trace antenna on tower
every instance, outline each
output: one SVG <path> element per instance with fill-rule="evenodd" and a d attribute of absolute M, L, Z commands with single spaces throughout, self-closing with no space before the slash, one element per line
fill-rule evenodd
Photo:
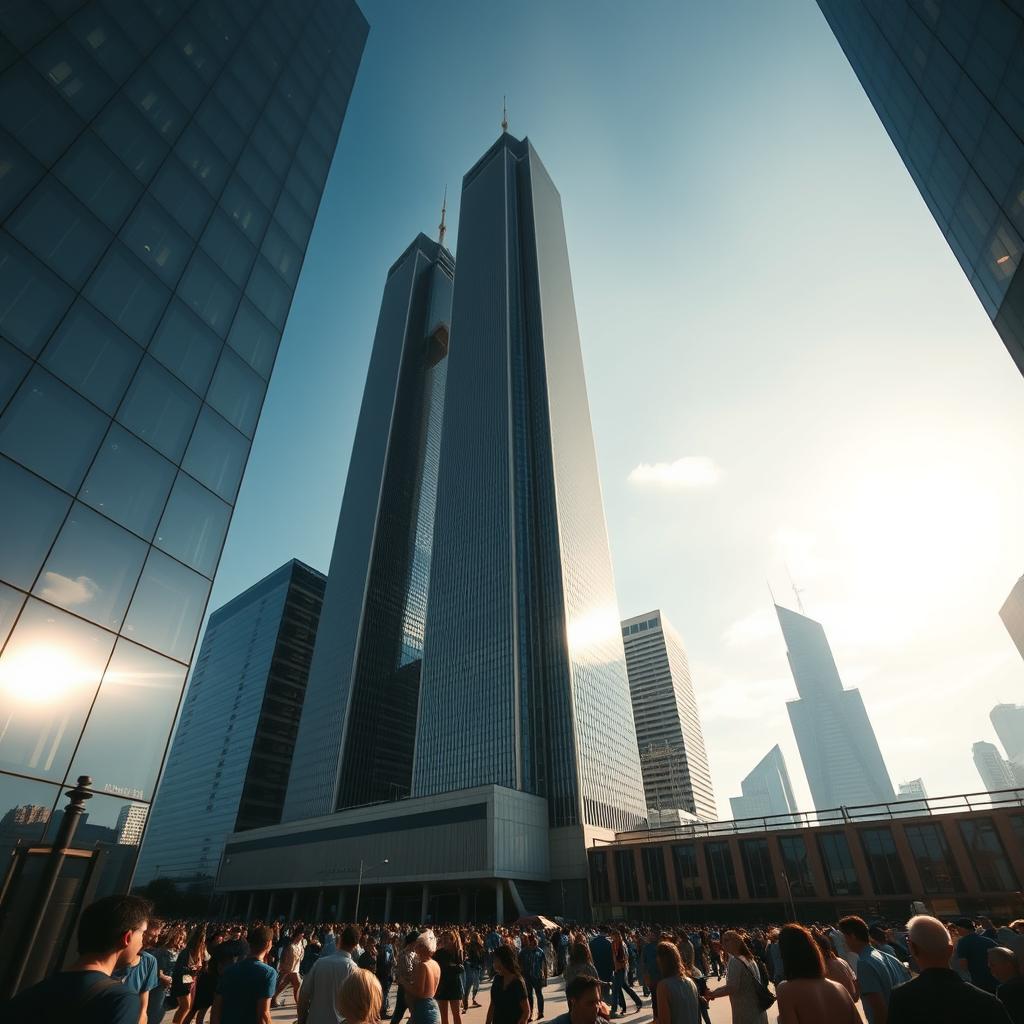
<path fill-rule="evenodd" d="M 793 592 L 796 598 L 798 608 L 801 614 L 806 614 L 801 595 L 805 592 L 805 588 L 799 588 L 794 581 L 787 562 L 785 565 L 790 581 Z"/>
<path fill-rule="evenodd" d="M 774 592 L 772 587 L 770 581 L 766 579 L 766 584 L 768 588 L 773 605 L 773 606 L 777 606 L 777 601 L 775 598 Z"/>
<path fill-rule="evenodd" d="M 503 95 L 503 116 L 501 125 L 503 134 L 508 132 L 507 106 L 506 97 Z"/>
<path fill-rule="evenodd" d="M 438 240 L 439 244 L 443 246 L 446 232 L 446 202 L 447 186 L 445 186 L 442 205 L 441 218 L 439 226 L 439 236 Z"/>

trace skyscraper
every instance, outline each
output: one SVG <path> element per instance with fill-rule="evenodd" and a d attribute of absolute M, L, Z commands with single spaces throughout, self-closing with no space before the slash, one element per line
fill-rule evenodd
<path fill-rule="evenodd" d="M 464 177 L 459 222 L 458 255 L 444 431 L 441 444 L 436 518 L 412 792 L 425 796 L 486 783 L 546 796 L 552 826 L 626 828 L 644 819 L 642 784 L 590 418 L 559 193 L 531 144 L 504 132 Z"/>
<path fill-rule="evenodd" d="M 158 875 L 180 881 L 213 880 L 225 838 L 229 833 L 279 823 L 324 595 L 325 576 L 300 561 L 291 560 L 210 614 L 135 875 L 141 884 Z"/>
<path fill-rule="evenodd" d="M 1013 788 L 1017 785 L 1024 785 L 1024 778 L 1018 778 L 1013 766 L 1005 759 L 995 745 L 986 741 L 978 741 L 973 744 L 972 751 L 974 762 L 985 788 L 989 792 L 996 792 Z"/>
<path fill-rule="evenodd" d="M 844 689 L 828 642 L 821 624 L 799 613 L 775 605 L 787 648 L 787 655 L 800 699 L 786 703 L 808 783 L 816 809 L 873 804 L 895 800 L 895 794 L 869 718 L 858 689 Z"/>
<path fill-rule="evenodd" d="M 1020 653 L 1024 658 L 1024 576 L 1022 576 L 1014 586 L 1000 610 L 1000 616 L 1010 636 Z"/>
<path fill-rule="evenodd" d="M 784 757 L 779 746 L 775 745 L 741 782 L 742 796 L 730 798 L 732 814 L 737 819 L 796 814 L 797 807 Z"/>
<path fill-rule="evenodd" d="M 1024 27 L 1024 11 L 1018 3 L 1001 0 L 976 0 L 966 3 L 901 0 L 818 0 L 820 7 L 923 198 L 1019 369 L 1024 373 L 1024 275 L 1019 273 L 1024 240 L 1024 49 L 1018 44 Z"/>
<path fill-rule="evenodd" d="M 990 711 L 990 720 L 1005 751 L 1008 761 L 1012 764 L 1017 775 L 1024 781 L 1024 705 L 999 704 Z"/>
<path fill-rule="evenodd" d="M 150 807 L 143 804 L 129 804 L 124 806 L 119 814 L 115 827 L 115 841 L 118 845 L 129 846 L 138 846 L 141 841 Z"/>
<path fill-rule="evenodd" d="M 898 784 L 897 800 L 904 805 L 901 809 L 902 813 L 910 814 L 927 813 L 928 809 L 927 794 L 923 779 L 917 778 Z"/>
<path fill-rule="evenodd" d="M 652 819 L 663 825 L 673 810 L 680 810 L 704 820 L 714 820 L 718 817 L 700 719 L 686 653 L 679 635 L 659 609 L 621 622 L 633 713 L 641 762 L 646 804 Z"/>
<path fill-rule="evenodd" d="M 444 412 L 454 264 L 448 249 L 420 234 L 388 271 L 331 561 L 321 630 L 318 637 L 285 810 L 287 819 L 303 818 L 345 807 L 410 795 L 437 486 L 438 458 Z"/>
<path fill-rule="evenodd" d="M 113 830 L 126 803 L 152 800 L 204 610 L 366 37 L 367 23 L 353 0 L 268 0 L 262 3 L 106 0 L 87 4 L 20 3 L 0 17 L 0 470 L 0 715 L 0 809 L 29 803 L 54 807 L 64 781 L 88 773 L 96 794 L 89 804 L 90 824 Z"/>

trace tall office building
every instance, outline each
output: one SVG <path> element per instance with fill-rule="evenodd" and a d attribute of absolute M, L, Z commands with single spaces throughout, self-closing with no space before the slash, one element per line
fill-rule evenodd
<path fill-rule="evenodd" d="M 1022 576 L 1014 586 L 1000 610 L 1000 617 L 1022 657 L 1024 657 L 1024 576 Z"/>
<path fill-rule="evenodd" d="M 1014 788 L 1018 785 L 1024 785 L 1024 777 L 1018 777 L 1012 764 L 1004 758 L 996 745 L 986 741 L 978 741 L 973 744 L 972 749 L 973 760 L 986 790 L 991 793 Z"/>
<path fill-rule="evenodd" d="M 454 264 L 448 249 L 420 234 L 388 271 L 333 550 L 321 629 L 317 642 L 284 816 L 289 820 L 327 813 L 338 808 L 409 796 L 411 785 L 437 486 L 438 457 L 444 412 Z"/>
<path fill-rule="evenodd" d="M 181 882 L 212 881 L 228 833 L 279 823 L 324 595 L 325 576 L 301 562 L 292 559 L 211 614 L 196 662 L 136 872 L 136 882 L 144 883 L 159 875 Z"/>
<path fill-rule="evenodd" d="M 776 744 L 741 782 L 741 796 L 729 798 L 734 819 L 788 815 L 796 814 L 797 808 L 786 764 L 780 747 Z"/>
<path fill-rule="evenodd" d="M 1009 761 L 1020 779 L 1024 780 L 1024 705 L 1001 704 L 994 707 L 990 713 L 990 719 Z"/>
<path fill-rule="evenodd" d="M 143 804 L 129 804 L 124 805 L 118 817 L 115 827 L 115 841 L 118 845 L 127 846 L 138 846 L 141 841 L 149 811 L 149 807 Z"/>
<path fill-rule="evenodd" d="M 268 0 L 256 4 L 215 0 L 101 0 L 87 3 L 21 3 L 0 13 L 0 569 L 0 809 L 24 804 L 61 805 L 60 784 L 86 773 L 94 780 L 89 821 L 112 832 L 127 801 L 151 802 L 229 521 L 367 33 L 367 23 L 353 0 Z"/>
<path fill-rule="evenodd" d="M 899 784 L 897 796 L 898 800 L 923 800 L 927 799 L 927 795 L 926 788 L 921 778 L 917 778 Z"/>
<path fill-rule="evenodd" d="M 1018 367 L 1024 373 L 1024 275 L 1018 273 L 1024 245 L 1024 50 L 1019 43 L 1024 26 L 1024 7 L 1008 0 L 973 0 L 969 3 L 910 0 L 817 0 L 820 7 L 897 150 L 948 243 Z"/>
<path fill-rule="evenodd" d="M 787 655 L 799 696 L 797 700 L 786 703 L 808 783 L 816 809 L 875 804 L 895 800 L 895 793 L 860 693 L 855 689 L 844 689 L 822 625 L 806 616 L 775 605 L 787 648 Z"/>
<path fill-rule="evenodd" d="M 642 769 L 645 800 L 651 819 L 663 824 L 673 811 L 683 811 L 703 820 L 716 820 L 718 815 L 697 705 L 686 652 L 679 635 L 659 609 L 621 622 L 633 714 Z"/>

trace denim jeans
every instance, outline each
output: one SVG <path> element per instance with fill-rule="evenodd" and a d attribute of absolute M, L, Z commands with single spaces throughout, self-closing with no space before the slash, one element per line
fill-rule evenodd
<path fill-rule="evenodd" d="M 465 965 L 464 1003 L 468 1005 L 470 999 L 475 1000 L 478 993 L 481 981 L 482 968 Z"/>
<path fill-rule="evenodd" d="M 615 971 L 613 975 L 611 1009 L 612 1013 L 618 1012 L 620 1006 L 623 1013 L 627 1009 L 623 993 L 628 993 L 636 1005 L 640 1005 L 641 999 L 629 985 L 626 978 L 626 971 L 624 967 Z"/>
<path fill-rule="evenodd" d="M 544 1012 L 543 980 L 532 977 L 526 977 L 525 982 L 531 1017 L 532 1016 L 534 1007 L 534 995 L 536 995 L 538 1016 L 543 1016 Z"/>

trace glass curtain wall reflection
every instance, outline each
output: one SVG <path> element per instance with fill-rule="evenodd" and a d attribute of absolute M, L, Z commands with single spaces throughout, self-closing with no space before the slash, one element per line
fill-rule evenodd
<path fill-rule="evenodd" d="M 141 0 L 132 4 L 94 0 L 84 3 L 19 5 L 0 16 L 0 540 L 0 809 L 6 838 L 38 839 L 59 815 L 60 785 L 84 772 L 107 798 L 92 800 L 80 842 L 90 842 L 90 828 L 106 829 L 119 845 L 132 846 L 151 801 L 278 346 L 366 38 L 367 24 L 353 0 Z"/>

